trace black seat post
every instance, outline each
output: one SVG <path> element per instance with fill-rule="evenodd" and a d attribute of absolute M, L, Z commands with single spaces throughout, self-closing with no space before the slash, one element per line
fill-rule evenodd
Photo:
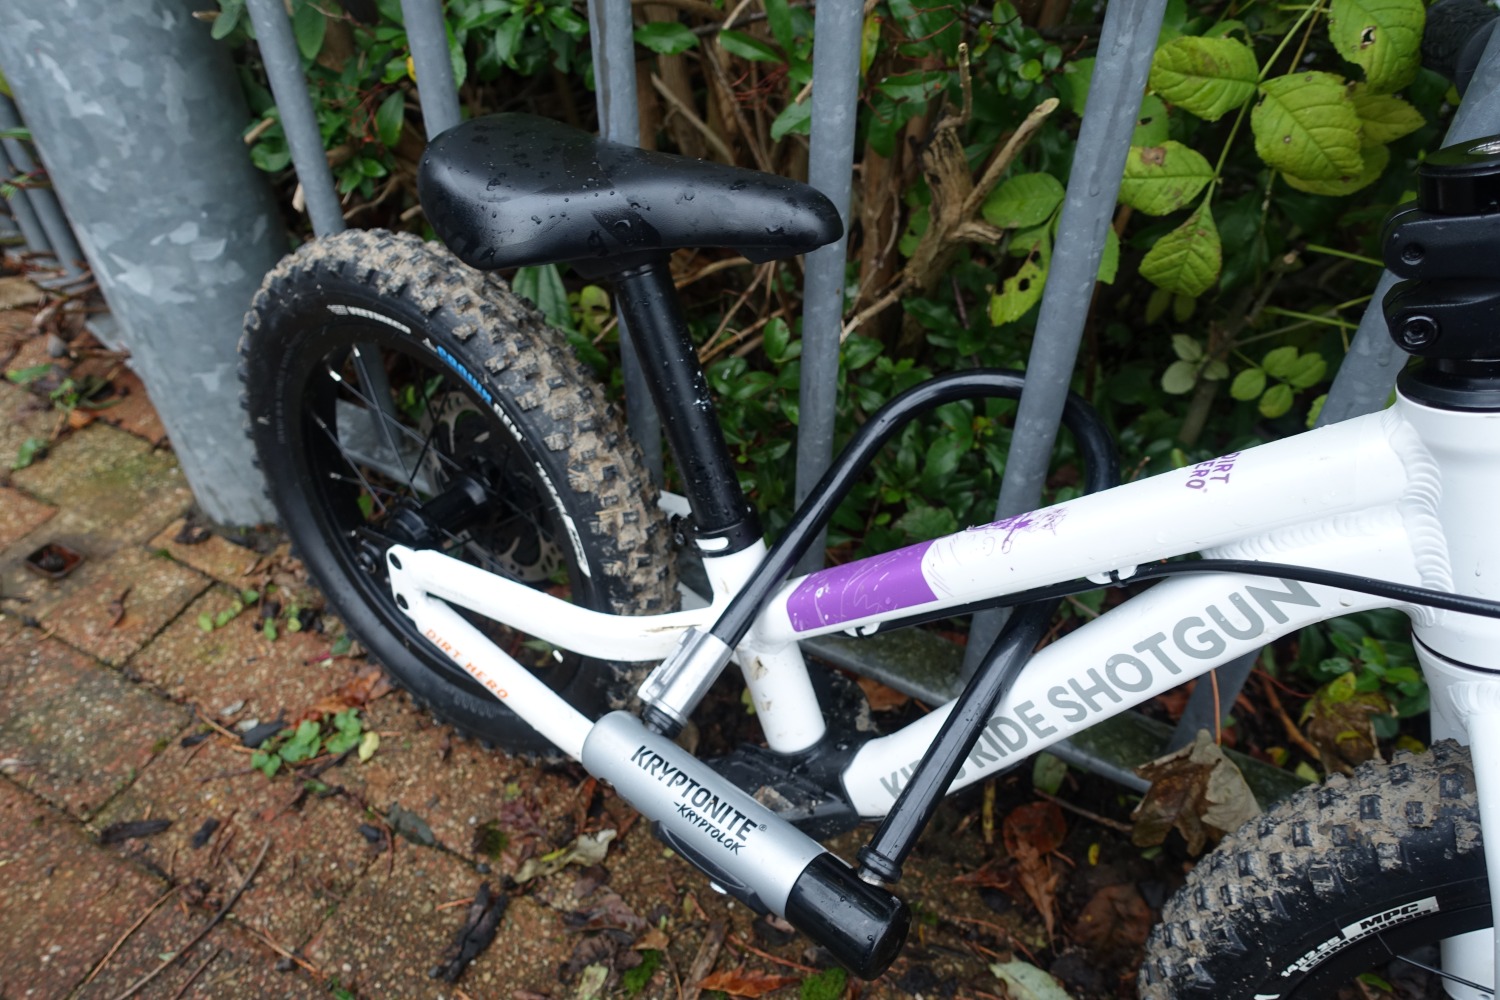
<path fill-rule="evenodd" d="M 665 255 L 653 255 L 608 275 L 615 285 L 621 315 L 635 347 L 692 509 L 697 543 L 704 555 L 722 555 L 743 550 L 763 537 L 757 516 L 740 488 L 735 467 L 729 455 L 705 376 L 687 329 Z"/>

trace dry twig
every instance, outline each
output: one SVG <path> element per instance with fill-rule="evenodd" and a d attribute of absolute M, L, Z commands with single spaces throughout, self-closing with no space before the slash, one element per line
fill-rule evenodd
<path fill-rule="evenodd" d="M 253 879 L 260 867 L 271 844 L 271 838 L 267 837 L 254 863 L 241 883 L 208 924 L 201 930 L 184 946 L 173 953 L 169 958 L 162 961 L 154 970 L 143 977 L 114 1000 L 126 1000 L 151 982 L 161 973 L 194 947 L 220 922 L 237 901 Z"/>

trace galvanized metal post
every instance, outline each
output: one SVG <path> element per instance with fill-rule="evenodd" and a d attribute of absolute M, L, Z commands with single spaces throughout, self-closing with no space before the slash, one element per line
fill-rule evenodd
<path fill-rule="evenodd" d="M 18 189 L 7 201 L 15 223 L 25 242 L 28 250 L 35 253 L 52 254 L 52 249 L 28 196 L 27 191 Z M 0 179 L 8 179 L 16 176 L 17 171 L 6 155 L 3 146 L 0 144 Z"/>
<path fill-rule="evenodd" d="M 794 499 L 800 506 L 830 464 L 833 445 L 836 394 L 830 388 L 838 377 L 840 342 L 859 77 L 863 5 L 857 2 L 818 3 L 815 15 L 811 121 L 815 122 L 810 141 L 809 182 L 832 200 L 846 226 L 840 240 L 806 255 L 802 337 L 802 358 Z M 826 531 L 820 532 L 796 566 L 796 573 L 808 573 L 824 565 Z"/>
<path fill-rule="evenodd" d="M 1394 346 L 1382 313 L 1382 300 L 1396 280 L 1389 272 L 1384 271 L 1351 343 L 1350 351 L 1339 368 L 1319 418 L 1320 426 L 1384 408 L 1394 386 L 1396 376 L 1407 361 L 1407 356 Z M 1485 51 L 1445 136 L 1444 144 L 1453 144 L 1500 133 L 1500 32 L 1491 35 Z"/>
<path fill-rule="evenodd" d="M 244 311 L 263 275 L 285 251 L 285 237 L 265 178 L 252 165 L 239 135 L 249 119 L 229 54 L 193 16 L 194 0 L 139 0 L 126 4 L 62 4 L 47 0 L 8 0 L 0 45 L 0 63 L 119 327 L 120 336 L 160 415 L 198 502 L 210 517 L 228 524 L 256 524 L 271 516 L 238 409 L 237 351 Z"/>
<path fill-rule="evenodd" d="M 1027 385 L 1020 402 L 996 511 L 996 519 L 1024 512 L 1038 506 L 1089 307 L 1130 144 L 1165 8 L 1165 0 L 1117 0 L 1106 7 L 1093 79 L 1070 174 L 1058 230 L 1061 235 L 1053 252 L 1027 370 Z M 965 658 L 965 676 L 973 672 L 1005 621 L 1002 613 L 993 611 L 975 615 Z"/>
<path fill-rule="evenodd" d="M 601 135 L 608 140 L 635 145 L 639 143 L 639 123 L 633 26 L 630 0 L 587 0 L 597 104 Z M 641 449 L 649 472 L 659 484 L 663 475 L 663 450 L 660 418 L 655 409 L 648 386 L 623 316 L 619 316 L 621 361 L 626 401 L 627 421 L 631 435 Z"/>
<path fill-rule="evenodd" d="M 246 0 L 277 109 L 314 232 L 320 236 L 342 231 L 346 227 L 305 80 L 300 56 L 282 0 Z"/>
<path fill-rule="evenodd" d="M 79 277 L 83 272 L 78 263 L 85 259 L 69 224 L 60 207 L 53 191 L 42 187 L 27 190 L 29 205 L 40 227 L 46 236 L 46 243 L 67 279 Z M 0 143 L 15 172 L 31 175 L 38 167 L 23 142 L 16 139 L 5 139 Z M 0 94 L 0 129 L 16 129 L 22 127 L 23 122 L 9 98 Z"/>
<path fill-rule="evenodd" d="M 402 0 L 401 6 L 414 66 L 426 135 L 430 139 L 460 122 L 460 110 L 447 39 L 446 27 L 440 0 Z"/>

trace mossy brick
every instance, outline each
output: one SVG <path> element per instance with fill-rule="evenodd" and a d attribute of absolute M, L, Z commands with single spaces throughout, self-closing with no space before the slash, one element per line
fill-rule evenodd
<path fill-rule="evenodd" d="M 246 575 L 262 562 L 262 557 L 253 549 L 239 545 L 217 534 L 209 533 L 199 541 L 189 544 L 179 540 L 187 523 L 186 519 L 178 519 L 147 543 L 151 550 L 162 553 L 215 579 L 237 588 L 249 587 L 254 581 Z"/>
<path fill-rule="evenodd" d="M 0 557 L 0 590 L 8 599 L 8 610 L 21 611 L 34 617 L 39 609 L 49 607 L 70 596 L 86 578 L 78 568 L 60 580 L 38 574 L 24 564 L 26 557 L 44 545 L 58 543 L 84 556 L 81 567 L 106 560 L 126 546 L 115 534 L 99 529 L 93 520 L 63 506 L 50 518 L 5 549 Z"/>
<path fill-rule="evenodd" d="M 248 932 L 226 921 L 209 932 L 206 937 L 186 952 L 178 953 L 211 920 L 214 912 L 209 906 L 221 901 L 212 895 L 190 909 L 174 900 L 154 911 L 100 971 L 97 976 L 74 995 L 74 1000 L 106 1000 L 117 997 L 160 965 L 165 955 L 179 956 L 152 981 L 141 997 L 172 998 L 187 985 L 183 996 L 221 1000 L 310 1000 L 329 997 L 300 967 L 278 972 L 278 955 Z M 248 892 L 259 891 L 253 883 Z"/>
<path fill-rule="evenodd" d="M 130 782 L 161 748 L 179 735 L 188 721 L 188 712 L 54 639 L 42 639 L 33 629 L 13 638 L 0 658 L 0 757 L 6 773 L 19 784 L 80 818 L 86 818 Z"/>
<path fill-rule="evenodd" d="M 49 520 L 57 511 L 56 506 L 36 500 L 20 490 L 6 487 L 0 489 L 0 551 L 8 548 Z"/>
<path fill-rule="evenodd" d="M 166 890 L 167 886 L 131 864 L 100 850 L 71 819 L 0 777 L 0 876 L 4 882 L 0 908 L 0 995 L 10 1000 L 41 1000 L 68 996 L 135 920 Z"/>
<path fill-rule="evenodd" d="M 265 637 L 259 627 L 253 605 L 223 626 L 206 631 L 199 624 L 204 615 L 210 623 L 233 607 L 238 592 L 215 585 L 198 598 L 160 634 L 132 657 L 129 670 L 159 686 L 172 697 L 198 706 L 210 714 L 231 703 L 244 702 L 243 718 L 252 715 L 264 721 L 283 715 L 294 719 L 349 677 L 348 664 L 330 657 L 331 638 L 314 631 L 294 633 L 281 629 L 275 642 Z"/>
<path fill-rule="evenodd" d="M 24 442 L 29 438 L 49 441 L 58 424 L 58 414 L 47 401 L 16 385 L 0 380 L 0 469 L 8 470 L 17 457 Z"/>
<path fill-rule="evenodd" d="M 110 664 L 120 665 L 171 621 L 198 595 L 210 587 L 210 581 L 200 574 L 136 546 L 128 546 L 105 560 L 80 566 L 78 584 L 67 597 L 35 611 L 45 628 L 73 646 Z"/>
<path fill-rule="evenodd" d="M 112 392 L 98 399 L 99 406 L 90 410 L 95 418 L 154 444 L 166 439 L 166 431 L 138 376 L 128 369 L 119 369 L 112 363 L 106 364 L 104 358 L 85 360 L 74 368 L 74 378 L 93 373 L 101 377 L 108 375 Z"/>
<path fill-rule="evenodd" d="M 172 826 L 158 836 L 123 842 L 110 850 L 164 871 L 175 882 L 202 881 L 223 898 L 238 885 L 268 838 L 272 841 L 252 890 L 241 897 L 234 911 L 239 920 L 263 932 L 286 949 L 295 949 L 307 941 L 346 895 L 374 858 L 373 850 L 358 829 L 367 817 L 348 797 L 306 791 L 296 772 L 288 769 L 273 779 L 249 768 L 249 752 L 215 734 L 202 744 L 183 748 L 178 740 L 166 747 L 130 788 L 115 798 L 90 825 L 100 831 L 112 824 L 150 818 L 172 820 Z M 200 848 L 193 839 L 210 819 L 219 823 Z M 342 769 L 332 769 L 319 778 L 332 790 L 340 784 Z"/>
<path fill-rule="evenodd" d="M 13 474 L 13 483 L 43 501 L 64 505 L 95 528 L 112 534 L 124 541 L 144 542 L 186 511 L 193 499 L 175 457 L 126 432 L 97 422 L 62 439 L 50 451 L 45 459 Z"/>

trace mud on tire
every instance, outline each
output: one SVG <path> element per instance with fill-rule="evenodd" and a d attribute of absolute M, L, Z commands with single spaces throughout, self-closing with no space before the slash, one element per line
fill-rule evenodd
<path fill-rule="evenodd" d="M 1424 755 L 1399 754 L 1391 764 L 1365 764 L 1351 777 L 1335 776 L 1322 786 L 1304 790 L 1228 837 L 1193 870 L 1185 886 L 1168 903 L 1151 938 L 1139 980 L 1140 996 L 1154 1000 L 1170 998 L 1329 998 L 1361 973 L 1372 972 L 1384 978 L 1414 972 L 1398 955 L 1435 963 L 1433 944 L 1447 936 L 1491 926 L 1488 881 L 1485 872 L 1473 773 L 1467 748 L 1441 741 Z"/>
<path fill-rule="evenodd" d="M 441 546 L 450 554 L 597 610 L 630 615 L 661 613 L 675 606 L 675 576 L 658 495 L 617 415 L 558 333 L 498 277 L 469 269 L 441 247 L 406 234 L 349 230 L 305 245 L 268 274 L 247 316 L 240 358 L 250 430 L 282 524 L 334 608 L 397 682 L 440 717 L 515 751 L 549 750 L 542 738 L 424 640 L 392 601 L 379 552 L 388 541 L 391 511 L 423 504 L 463 474 L 478 478 L 488 494 L 483 512 L 443 530 Z M 493 624 L 490 636 L 591 717 L 628 699 L 636 681 L 633 668 L 543 649 Z"/>

